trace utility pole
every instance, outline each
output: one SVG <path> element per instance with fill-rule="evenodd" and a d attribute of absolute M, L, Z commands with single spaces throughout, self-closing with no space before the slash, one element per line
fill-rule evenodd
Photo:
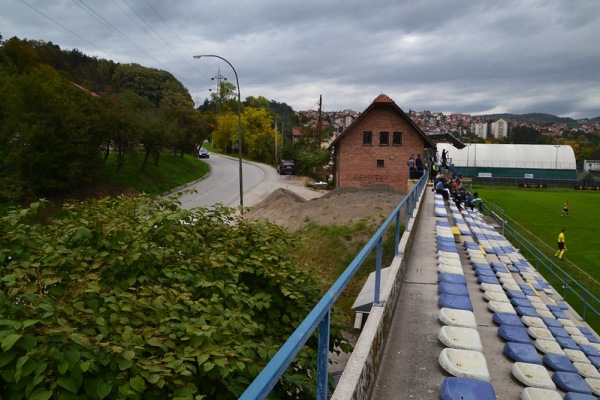
<path fill-rule="evenodd" d="M 315 148 L 317 149 L 321 146 L 322 140 L 322 95 L 320 95 L 319 104 L 318 116 L 317 123 L 317 143 L 315 144 Z"/>
<path fill-rule="evenodd" d="M 215 81 L 216 79 L 216 88 L 212 88 L 208 90 L 211 91 L 209 92 L 216 91 L 216 99 L 215 103 L 217 115 L 219 112 L 219 106 L 222 100 L 221 97 L 221 82 L 223 81 L 227 81 L 227 78 L 222 75 L 221 76 L 220 68 L 219 66 L 217 75 L 211 78 L 211 80 Z"/>

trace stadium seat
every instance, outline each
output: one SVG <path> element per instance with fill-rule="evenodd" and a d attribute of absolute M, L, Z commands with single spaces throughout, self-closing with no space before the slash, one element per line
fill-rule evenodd
<path fill-rule="evenodd" d="M 590 387 L 586 382 L 579 374 L 570 372 L 557 371 L 552 375 L 552 379 L 558 387 L 566 392 L 574 392 L 587 394 L 591 395 L 593 393 Z"/>
<path fill-rule="evenodd" d="M 532 345 L 513 342 L 507 342 L 504 347 L 504 353 L 511 359 L 516 362 L 523 362 L 535 364 L 542 364 L 542 360 L 538 354 L 536 348 Z"/>
<path fill-rule="evenodd" d="M 514 377 L 526 386 L 547 389 L 552 390 L 556 389 L 556 386 L 547 370 L 543 365 L 520 362 L 516 362 L 512 365 L 511 372 Z"/>
<path fill-rule="evenodd" d="M 440 388 L 440 400 L 455 400 L 459 399 L 466 400 L 496 400 L 496 395 L 492 386 L 489 382 L 475 379 L 452 377 L 450 377 L 445 379 Z"/>

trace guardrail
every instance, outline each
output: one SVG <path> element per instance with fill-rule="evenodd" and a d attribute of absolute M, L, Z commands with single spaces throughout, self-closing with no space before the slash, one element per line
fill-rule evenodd
<path fill-rule="evenodd" d="M 405 224 L 407 224 L 427 183 L 428 175 L 424 174 L 415 185 L 396 207 L 369 241 L 307 316 L 241 396 L 239 400 L 246 400 L 265 399 L 285 372 L 312 334 L 318 328 L 317 372 L 316 377 L 317 393 L 316 400 L 326 400 L 328 387 L 329 342 L 330 332 L 330 315 L 333 305 L 352 279 L 360 267 L 374 249 L 376 252 L 374 306 L 381 305 L 380 297 L 381 281 L 381 269 L 383 245 L 383 239 L 388 229 L 393 226 L 395 230 L 395 237 L 394 256 L 398 256 L 398 247 L 400 240 L 400 218 L 403 208 L 405 215 Z"/>
<path fill-rule="evenodd" d="M 591 293 L 582 285 L 559 266 L 546 254 L 522 235 L 519 231 L 510 224 L 504 210 L 492 203 L 485 201 L 487 212 L 495 218 L 500 223 L 502 231 L 501 232 L 545 278 L 561 295 L 580 315 L 584 321 L 589 321 L 588 313 L 592 313 L 596 318 L 600 318 L 600 300 Z"/>

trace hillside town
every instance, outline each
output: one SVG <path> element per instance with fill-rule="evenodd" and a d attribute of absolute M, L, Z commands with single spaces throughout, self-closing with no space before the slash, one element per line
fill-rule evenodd
<path fill-rule="evenodd" d="M 512 128 L 522 126 L 534 128 L 542 134 L 547 136 L 560 137 L 565 130 L 577 129 L 585 133 L 600 132 L 600 123 L 597 118 L 593 120 L 585 119 L 577 120 L 575 124 L 559 123 L 529 123 L 513 121 L 509 118 L 494 119 L 484 115 L 474 115 L 459 113 L 446 114 L 439 112 L 409 110 L 407 113 L 414 122 L 427 134 L 441 134 L 450 133 L 457 137 L 475 135 L 481 138 L 493 137 L 498 140 L 509 135 Z M 353 110 L 348 110 L 321 113 L 322 127 L 332 126 L 335 133 L 340 133 L 356 119 L 360 113 Z M 309 125 L 317 125 L 320 113 L 316 110 L 299 111 L 298 113 L 302 121 Z"/>

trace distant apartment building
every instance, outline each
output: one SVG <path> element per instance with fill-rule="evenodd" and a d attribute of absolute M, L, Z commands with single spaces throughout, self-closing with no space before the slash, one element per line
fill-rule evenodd
<path fill-rule="evenodd" d="M 484 122 L 485 123 L 476 123 L 472 125 L 471 129 L 473 133 L 473 134 L 484 139 L 487 137 L 488 129 L 488 124 Z"/>
<path fill-rule="evenodd" d="M 503 119 L 499 119 L 491 124 L 491 133 L 494 138 L 499 139 L 508 136 L 508 123 L 507 121 Z"/>

